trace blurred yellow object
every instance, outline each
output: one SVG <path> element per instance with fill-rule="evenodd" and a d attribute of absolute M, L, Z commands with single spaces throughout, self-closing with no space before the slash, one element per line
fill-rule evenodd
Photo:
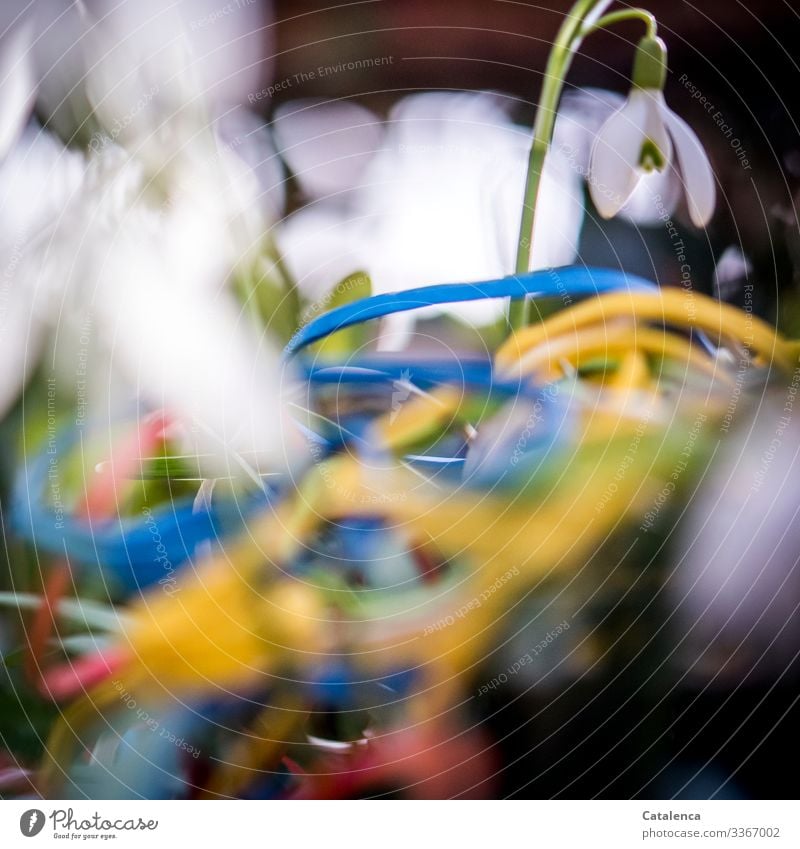
<path fill-rule="evenodd" d="M 277 770 L 280 765 L 280 760 L 288 744 L 307 717 L 307 713 L 298 702 L 285 700 L 261 711 L 251 725 L 236 737 L 209 778 L 208 783 L 199 798 L 235 798 L 252 782 L 268 772 Z"/>
<path fill-rule="evenodd" d="M 510 608 L 509 596 L 518 598 L 540 582 L 580 561 L 598 548 L 626 515 L 635 515 L 655 499 L 686 441 L 689 425 L 671 421 L 669 434 L 661 422 L 640 419 L 634 447 L 627 434 L 604 444 L 581 444 L 548 483 L 540 483 L 535 495 L 523 492 L 488 494 L 482 490 L 444 491 L 401 472 L 392 477 L 390 492 L 413 491 L 413 497 L 393 499 L 385 504 L 365 501 L 359 512 L 383 517 L 417 541 L 465 564 L 462 585 L 446 594 L 446 604 L 430 605 L 423 613 L 407 598 L 397 603 L 417 612 L 394 621 L 385 608 L 370 620 L 352 624 L 353 644 L 360 649 L 353 662 L 372 668 L 384 668 L 392 662 L 417 663 L 436 657 L 454 672 L 468 668 Z M 366 493 L 373 490 L 372 472 L 349 460 L 337 462 L 327 472 L 351 492 L 366 484 Z M 352 507 L 333 499 L 326 506 L 326 514 L 333 519 L 345 517 Z M 435 623 L 466 604 L 470 613 L 437 630 Z M 516 572 L 512 579 L 503 580 L 509 571 Z M 429 635 L 420 642 L 420 633 Z"/>
<path fill-rule="evenodd" d="M 649 388 L 650 384 L 650 376 L 646 358 L 638 346 L 623 353 L 621 357 L 621 362 L 616 374 L 606 383 L 609 389 L 621 393 L 623 397 L 627 397 L 631 392 Z"/>
<path fill-rule="evenodd" d="M 428 436 L 438 427 L 442 427 L 450 423 L 455 418 L 462 399 L 462 393 L 453 386 L 442 386 L 432 392 L 416 395 L 391 414 L 379 418 L 371 431 L 378 444 L 392 450 L 398 451 Z"/>
<path fill-rule="evenodd" d="M 563 334 L 575 333 L 579 328 L 595 324 L 606 324 L 621 318 L 630 318 L 639 321 L 657 321 L 704 331 L 714 338 L 731 338 L 784 369 L 791 370 L 797 367 L 800 350 L 797 342 L 787 341 L 765 322 L 749 313 L 699 294 L 670 288 L 650 293 L 613 293 L 589 299 L 556 314 L 541 323 L 523 328 L 510 337 L 498 351 L 496 357 L 497 367 L 504 371 L 509 369 L 530 350 L 551 343 Z"/>
<path fill-rule="evenodd" d="M 371 670 L 392 668 L 438 658 L 455 672 L 469 667 L 477 647 L 503 618 L 509 591 L 517 596 L 557 570 L 567 567 L 598 547 L 623 516 L 652 500 L 661 484 L 659 470 L 672 456 L 669 445 L 653 452 L 664 441 L 660 426 L 653 425 L 656 437 L 643 431 L 640 463 L 629 464 L 615 482 L 611 499 L 600 499 L 630 450 L 625 440 L 617 440 L 600 450 L 580 447 L 566 466 L 568 474 L 554 478 L 549 490 L 540 486 L 535 499 L 525 493 L 493 495 L 466 489 L 444 492 L 399 469 L 383 481 L 387 491 L 414 492 L 413 497 L 382 501 L 371 498 L 373 471 L 349 456 L 336 457 L 308 475 L 318 483 L 304 486 L 293 500 L 252 525 L 249 536 L 204 562 L 190 575 L 185 573 L 178 592 L 170 596 L 154 589 L 128 610 L 124 649 L 128 660 L 117 675 L 126 685 L 157 698 L 160 690 L 186 695 L 252 686 L 277 669 L 302 669 L 320 661 L 340 641 L 351 647 L 353 663 Z M 398 594 L 398 610 L 378 610 L 357 620 L 333 620 L 322 592 L 280 571 L 321 523 L 355 515 L 382 517 L 420 543 L 464 564 L 458 586 L 419 606 L 413 594 Z M 471 612 L 446 629 L 436 629 L 436 622 L 466 604 Z M 513 580 L 501 580 L 511 569 L 516 572 Z"/>
<path fill-rule="evenodd" d="M 510 365 L 507 369 L 547 382 L 557 379 L 563 375 L 563 362 L 567 362 L 576 369 L 597 357 L 615 357 L 623 359 L 630 353 L 639 353 L 674 359 L 709 375 L 723 374 L 723 370 L 706 354 L 694 348 L 688 340 L 671 333 L 637 325 L 631 322 L 612 321 L 604 325 L 587 325 L 527 348 L 517 363 Z M 628 365 L 647 366 L 641 358 L 628 359 Z M 636 378 L 641 386 L 647 373 L 639 368 Z"/>
<path fill-rule="evenodd" d="M 700 423 L 721 413 L 720 400 L 707 391 L 683 394 L 671 402 L 650 370 L 649 355 L 684 364 L 687 373 L 701 372 L 710 387 L 723 366 L 678 335 L 638 324 L 645 320 L 687 326 L 730 337 L 787 368 L 795 364 L 797 345 L 782 339 L 762 322 L 733 308 L 676 290 L 648 295 L 614 294 L 590 300 L 519 332 L 497 353 L 498 368 L 527 377 L 550 379 L 593 358 L 614 354 L 618 364 L 597 386 L 574 380 L 574 402 L 583 424 L 557 462 L 543 465 L 534 478 L 496 489 L 446 488 L 413 474 L 400 461 L 382 466 L 343 453 L 311 466 L 296 491 L 249 526 L 249 534 L 182 574 L 177 592 L 169 595 L 153 588 L 126 612 L 126 636 L 114 652 L 124 657 L 114 682 L 146 701 L 243 690 L 274 674 L 302 675 L 330 658 L 343 658 L 363 673 L 384 675 L 389 670 L 415 669 L 424 683 L 408 714 L 422 719 L 453 701 L 461 677 L 482 660 L 518 600 L 548 578 L 585 562 L 624 521 L 642 514 L 686 462 L 680 459 L 701 442 Z M 377 517 L 451 568 L 432 587 L 420 582 L 394 594 L 358 594 L 358 604 L 346 613 L 333 594 L 288 573 L 297 555 L 324 525 L 353 517 Z M 461 420 L 462 394 L 452 386 L 415 396 L 374 422 L 368 434 L 387 454 L 397 453 Z M 233 795 L 253 770 L 274 756 L 270 728 L 279 736 L 295 728 L 292 718 L 264 715 L 263 741 L 250 752 L 243 742 L 230 769 L 220 769 L 208 792 Z M 88 721 L 97 707 L 114 700 L 105 684 L 76 705 L 55 728 L 43 777 L 51 783 L 75 733 L 64 723 Z"/>
<path fill-rule="evenodd" d="M 183 693 L 220 687 L 241 688 L 258 683 L 261 677 L 286 662 L 298 667 L 311 662 L 325 647 L 323 640 L 325 617 L 323 601 L 314 590 L 282 571 L 320 520 L 309 487 L 302 488 L 291 501 L 270 512 L 251 526 L 250 535 L 201 563 L 192 574 L 183 571 L 178 592 L 169 595 L 153 589 L 129 610 L 131 625 L 127 630 L 128 669 L 140 686 L 150 690 L 170 681 L 170 687 Z"/>

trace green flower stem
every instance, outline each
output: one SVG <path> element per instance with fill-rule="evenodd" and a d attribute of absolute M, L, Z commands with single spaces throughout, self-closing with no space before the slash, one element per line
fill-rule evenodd
<path fill-rule="evenodd" d="M 515 273 L 520 274 L 529 272 L 536 203 L 546 156 L 551 142 L 558 104 L 564 84 L 574 53 L 578 50 L 587 26 L 591 30 L 591 15 L 601 13 L 612 0 L 578 0 L 569 12 L 556 37 L 547 62 L 539 105 L 536 113 L 526 181 L 515 267 Z M 528 304 L 526 298 L 510 300 L 508 312 L 508 321 L 512 330 L 520 329 L 528 323 Z"/>
<path fill-rule="evenodd" d="M 653 39 L 657 37 L 657 22 L 655 16 L 651 13 L 644 9 L 638 8 L 632 8 L 614 12 L 600 18 L 593 24 L 583 30 L 582 34 L 584 37 L 598 30 L 607 28 L 616 24 L 632 20 L 640 20 L 645 24 L 647 37 Z"/>

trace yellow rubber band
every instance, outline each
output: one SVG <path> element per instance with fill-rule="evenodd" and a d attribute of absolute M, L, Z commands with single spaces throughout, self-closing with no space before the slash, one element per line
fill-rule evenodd
<path fill-rule="evenodd" d="M 613 293 L 582 302 L 553 316 L 540 324 L 524 328 L 509 339 L 497 352 L 496 361 L 498 368 L 507 370 L 528 351 L 556 337 L 573 332 L 586 325 L 609 322 L 617 318 L 628 317 L 638 320 L 656 320 L 704 331 L 716 337 L 730 337 L 783 368 L 791 370 L 798 365 L 798 344 L 784 339 L 765 322 L 732 306 L 714 300 L 706 296 L 674 289 L 666 289 L 652 293 Z"/>
<path fill-rule="evenodd" d="M 686 362 L 711 375 L 723 372 L 709 357 L 693 347 L 689 341 L 670 333 L 627 323 L 623 325 L 589 325 L 547 341 L 528 349 L 514 368 L 518 368 L 523 375 L 535 375 L 542 372 L 549 372 L 554 361 L 564 359 L 577 367 L 587 359 L 609 354 L 624 355 L 628 352 L 641 352 Z"/>

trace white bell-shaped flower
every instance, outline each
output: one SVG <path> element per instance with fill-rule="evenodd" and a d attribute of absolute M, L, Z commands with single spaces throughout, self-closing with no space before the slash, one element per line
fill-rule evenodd
<path fill-rule="evenodd" d="M 674 167 L 673 152 L 676 156 L 691 219 L 697 227 L 705 226 L 713 214 L 715 203 L 715 178 L 707 156 L 697 136 L 687 123 L 666 106 L 662 88 L 665 65 L 663 44 L 657 38 L 642 41 L 634 70 L 634 85 L 627 100 L 604 124 L 597 135 L 592 150 L 589 182 L 592 199 L 600 214 L 607 218 L 615 216 L 628 201 L 644 175 Z"/>

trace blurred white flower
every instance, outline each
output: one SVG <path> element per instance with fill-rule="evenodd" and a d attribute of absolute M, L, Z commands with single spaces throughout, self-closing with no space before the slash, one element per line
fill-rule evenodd
<path fill-rule="evenodd" d="M 674 142 L 691 219 L 697 227 L 705 226 L 713 214 L 715 203 L 715 179 L 707 156 L 697 136 L 685 121 L 668 108 L 661 90 L 635 87 L 624 104 L 605 123 L 597 135 L 591 157 L 589 186 L 593 202 L 602 216 L 608 218 L 617 214 L 630 199 L 643 175 L 664 171 L 672 164 Z"/>
<path fill-rule="evenodd" d="M 742 290 L 753 270 L 752 264 L 740 247 L 733 245 L 725 249 L 717 261 L 713 277 L 714 292 L 720 300 L 726 300 L 732 298 Z"/>
<path fill-rule="evenodd" d="M 734 425 L 697 490 L 676 533 L 671 533 L 677 566 L 666 587 L 674 619 L 678 651 L 690 676 L 716 685 L 779 678 L 796 659 L 800 635 L 800 568 L 798 564 L 800 496 L 798 485 L 800 424 L 785 407 L 796 385 L 787 381 L 764 389 L 759 377 L 751 376 L 758 389 L 751 405 L 741 398 L 742 409 L 736 409 Z"/>
<path fill-rule="evenodd" d="M 10 58 L 19 52 L 19 44 L 25 42 L 26 80 L 36 92 L 37 110 L 48 129 L 59 134 L 64 141 L 84 143 L 100 127 L 121 143 L 157 144 L 159 124 L 179 111 L 193 111 L 210 123 L 225 113 L 231 105 L 247 103 L 249 97 L 271 79 L 274 56 L 271 0 L 251 0 L 227 4 L 212 0 L 175 0 L 169 3 L 147 0 L 4 0 L 0 7 L 0 78 L 3 82 L 3 95 L 0 99 L 0 124 L 5 119 L 13 82 L 19 92 L 23 73 L 22 63 Z M 23 125 L 32 105 L 28 103 L 20 120 Z M 7 73 L 10 67 L 18 72 L 13 80 Z"/>
<path fill-rule="evenodd" d="M 115 373 L 124 376 L 150 404 L 176 412 L 191 429 L 185 433 L 189 450 L 218 458 L 216 466 L 230 474 L 243 455 L 254 466 L 280 470 L 287 464 L 285 439 L 291 439 L 280 413 L 282 367 L 279 352 L 269 338 L 259 338 L 255 328 L 224 286 L 230 268 L 219 218 L 201 206 L 221 197 L 208 185 L 205 197 L 196 192 L 176 200 L 172 209 L 157 217 L 135 200 L 115 226 L 109 242 L 96 247 L 89 261 L 96 271 L 97 287 L 90 300 Z"/>
<path fill-rule="evenodd" d="M 5 0 L 0 6 L 0 78 L 2 85 L 0 100 L 0 115 L 4 124 L 13 112 L 19 133 L 27 122 L 35 102 L 49 129 L 59 132 L 64 139 L 71 139 L 81 127 L 90 132 L 90 109 L 85 96 L 83 81 L 86 65 L 82 40 L 85 28 L 81 4 L 70 0 Z M 15 139 L 8 139 L 7 150 Z"/>
<path fill-rule="evenodd" d="M 87 60 L 86 91 L 98 119 L 112 139 L 128 148 L 150 167 L 159 167 L 170 157 L 194 144 L 198 128 L 207 127 L 234 105 L 246 103 L 249 94 L 257 90 L 266 70 L 270 70 L 270 49 L 269 4 L 258 2 L 222 6 L 215 0 L 182 0 L 167 5 L 154 0 L 84 0 L 88 11 L 84 41 Z"/>
<path fill-rule="evenodd" d="M 0 304 L 0 411 L 4 413 L 31 372 L 48 338 L 53 346 L 53 365 L 74 382 L 77 349 L 89 347 L 89 390 L 99 411 L 134 397 L 165 408 L 183 424 L 193 448 L 215 456 L 220 471 L 247 455 L 249 463 L 281 468 L 294 449 L 284 444 L 283 417 L 276 409 L 282 372 L 277 350 L 257 334 L 228 289 L 229 278 L 256 255 L 284 206 L 283 172 L 264 126 L 239 107 L 217 112 L 206 95 L 191 44 L 192 24 L 161 15 L 155 3 L 125 4 L 109 9 L 103 24 L 90 27 L 88 92 L 105 131 L 94 135 L 85 154 L 68 151 L 48 132 L 30 127 L 0 170 L 0 220 L 8 222 L 0 237 L 7 268 Z M 182 5 L 196 15 L 211 14 L 204 4 Z M 194 29 L 204 29 L 204 19 L 196 18 Z"/>
<path fill-rule="evenodd" d="M 18 396 L 21 388 L 30 376 L 43 350 L 46 336 L 42 315 L 53 305 L 51 288 L 44 281 L 39 286 L 32 262 L 46 247 L 49 233 L 83 180 L 84 162 L 82 154 L 67 152 L 53 136 L 30 126 L 0 165 L 0 262 L 3 266 L 0 281 L 0 416 L 4 415 Z"/>
<path fill-rule="evenodd" d="M 30 56 L 30 33 L 28 27 L 21 27 L 12 31 L 0 40 L 0 161 L 5 156 L 21 133 L 33 105 L 36 89 L 36 84 Z"/>
<path fill-rule="evenodd" d="M 359 104 L 349 101 L 324 101 L 316 99 L 305 99 L 282 105 L 274 110 L 272 123 L 276 142 L 286 163 L 297 178 L 306 196 L 314 200 L 325 198 L 344 202 L 350 189 L 361 185 L 365 170 L 381 145 L 384 132 L 383 122 L 370 110 Z"/>
<path fill-rule="evenodd" d="M 295 108 L 279 118 L 296 126 L 278 131 L 278 139 L 291 137 L 295 154 L 293 168 L 302 187 L 308 174 L 313 178 L 306 193 L 320 199 L 290 218 L 277 235 L 288 264 L 305 295 L 316 299 L 348 273 L 360 267 L 371 275 L 375 292 L 399 291 L 422 285 L 499 277 L 512 272 L 531 132 L 511 122 L 495 95 L 428 93 L 406 97 L 391 111 L 379 149 L 370 157 L 353 189 L 342 199 L 337 193 L 345 188 L 330 183 L 328 196 L 320 196 L 320 171 L 328 160 L 349 160 L 350 154 L 342 141 L 350 119 L 374 132 L 377 119 L 366 121 L 362 111 L 352 119 L 328 103 L 323 120 L 310 109 Z M 583 212 L 581 176 L 559 149 L 552 150 L 544 172 L 531 267 L 567 264 L 575 258 Z M 471 324 L 488 324 L 501 315 L 505 304 L 501 301 L 453 305 L 445 310 Z M 419 313 L 398 315 L 390 332 L 400 333 L 398 345 Z M 353 156 L 363 157 L 366 146 L 357 134 L 351 133 Z M 341 140 L 326 161 L 325 153 L 331 131 Z M 298 164 L 298 151 L 303 151 L 307 165 Z"/>

